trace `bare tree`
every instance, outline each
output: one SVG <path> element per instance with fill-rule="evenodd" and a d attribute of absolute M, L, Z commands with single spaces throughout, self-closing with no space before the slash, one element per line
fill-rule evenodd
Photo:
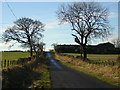
<path fill-rule="evenodd" d="M 34 42 L 33 48 L 36 54 L 39 54 L 37 53 L 42 54 L 43 52 L 43 48 L 44 50 L 45 43 L 41 42 L 36 42 L 35 44 Z"/>
<path fill-rule="evenodd" d="M 71 4 L 65 5 L 64 4 L 60 6 L 57 12 L 58 18 L 60 20 L 61 24 L 65 23 L 66 22 L 70 24 L 72 28 L 73 32 L 73 34 L 72 34 L 75 38 L 75 42 L 76 42 L 82 47 L 84 55 L 84 59 L 88 58 L 87 57 L 86 50 L 86 46 L 89 40 L 92 40 L 94 38 L 98 38 L 102 37 L 103 38 L 107 36 L 108 34 L 109 36 L 109 30 L 110 28 L 108 24 L 109 23 L 107 19 L 108 17 L 108 9 L 103 7 L 98 3 L 92 2 L 76 2 Z"/>
<path fill-rule="evenodd" d="M 13 26 L 10 28 L 9 28 L 4 32 L 2 37 L 5 42 L 15 41 L 19 43 L 21 43 L 22 46 L 28 46 L 30 49 L 30 56 L 34 55 L 33 54 L 32 51 L 33 53 L 33 42 L 35 38 L 39 38 L 39 40 L 42 36 L 42 32 L 44 31 L 43 27 L 44 29 L 44 24 L 43 26 L 42 22 L 35 20 L 33 20 L 29 18 L 21 18 L 15 21 Z"/>
<path fill-rule="evenodd" d="M 33 37 L 32 42 L 32 47 L 35 53 L 38 54 L 42 54 L 45 43 L 44 44 L 41 40 L 42 37 Z M 30 48 L 30 45 L 27 43 L 23 44 L 22 43 L 21 47 L 26 48 Z"/>
<path fill-rule="evenodd" d="M 54 51 L 56 52 L 56 46 L 59 44 L 56 43 L 52 43 L 54 44 L 50 45 L 54 47 Z"/>

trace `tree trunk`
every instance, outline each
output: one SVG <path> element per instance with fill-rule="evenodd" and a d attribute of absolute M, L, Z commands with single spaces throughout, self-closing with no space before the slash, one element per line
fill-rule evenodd
<path fill-rule="evenodd" d="M 34 44 L 33 46 L 34 52 L 37 54 L 36 48 Z"/>
<path fill-rule="evenodd" d="M 82 54 L 83 50 L 81 44 L 80 46 L 80 55 L 82 58 Z"/>
<path fill-rule="evenodd" d="M 82 51 L 80 55 L 81 55 L 82 58 Z"/>
<path fill-rule="evenodd" d="M 86 47 L 86 45 L 83 45 L 83 48 L 84 60 L 88 59 L 87 58 Z"/>
<path fill-rule="evenodd" d="M 30 56 L 33 56 L 32 44 L 30 36 L 28 35 L 27 34 L 29 44 L 30 46 Z M 27 33 L 29 34 L 29 32 Z"/>
<path fill-rule="evenodd" d="M 30 44 L 30 56 L 33 56 L 32 44 L 31 46 Z"/>

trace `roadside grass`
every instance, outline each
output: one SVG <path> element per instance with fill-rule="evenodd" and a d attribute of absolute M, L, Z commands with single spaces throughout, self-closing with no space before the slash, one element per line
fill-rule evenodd
<path fill-rule="evenodd" d="M 87 55 L 89 62 L 90 63 L 94 64 L 98 64 L 99 66 L 99 64 L 106 65 L 114 66 L 114 65 L 118 64 L 118 63 L 117 59 L 119 55 L 117 54 L 87 54 Z M 60 53 L 60 55 L 65 56 L 71 56 L 76 58 L 80 58 L 80 54 L 72 53 Z"/>
<path fill-rule="evenodd" d="M 88 58 L 88 59 L 96 61 L 112 61 L 116 62 L 118 55 L 119 54 L 87 54 Z M 61 53 L 61 55 L 69 55 L 76 56 L 80 56 L 80 54 L 76 53 Z"/>
<path fill-rule="evenodd" d="M 8 68 L 6 68 L 2 69 L 2 88 L 31 88 L 35 89 L 40 88 L 51 88 L 51 84 L 49 70 L 48 72 L 46 61 L 47 63 L 47 58 L 46 60 L 45 56 L 36 56 L 36 58 L 28 62 L 23 65 L 15 65 Z"/>
<path fill-rule="evenodd" d="M 30 86 L 27 87 L 30 88 L 49 88 L 47 89 L 51 88 L 50 74 L 48 70 L 47 71 L 48 66 L 43 64 L 44 65 L 40 64 L 42 65 L 38 64 L 40 65 L 35 69 L 32 71 L 39 72 L 39 76 L 40 75 L 37 79 L 36 75 L 34 75 L 32 75 L 32 79 L 33 77 L 34 76 L 34 78 L 35 78 Z"/>
<path fill-rule="evenodd" d="M 79 59 L 73 58 L 66 56 L 62 56 L 55 54 L 54 58 L 58 60 L 63 64 L 78 71 L 82 72 L 91 76 L 99 79 L 110 84 L 115 86 L 120 87 L 119 76 L 120 72 L 120 68 L 118 68 L 118 65 L 112 66 L 108 66 L 100 65 L 90 64 Z"/>

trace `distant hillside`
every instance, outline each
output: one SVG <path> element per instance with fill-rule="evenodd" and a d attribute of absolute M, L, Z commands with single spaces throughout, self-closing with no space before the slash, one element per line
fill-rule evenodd
<path fill-rule="evenodd" d="M 9 51 L 1 51 L 4 52 L 25 52 L 27 51 L 16 50 L 13 50 Z"/>

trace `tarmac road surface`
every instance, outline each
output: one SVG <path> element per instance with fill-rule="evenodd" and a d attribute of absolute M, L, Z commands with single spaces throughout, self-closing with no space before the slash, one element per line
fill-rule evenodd
<path fill-rule="evenodd" d="M 49 52 L 46 54 L 49 59 L 49 64 L 48 62 L 49 66 L 50 76 L 51 77 L 52 85 L 53 88 L 115 88 L 113 89 L 117 88 L 109 84 L 99 80 L 95 78 L 85 74 L 81 72 L 79 72 L 70 68 L 67 67 L 61 64 L 57 61 L 55 59 L 51 58 L 51 54 Z"/>

